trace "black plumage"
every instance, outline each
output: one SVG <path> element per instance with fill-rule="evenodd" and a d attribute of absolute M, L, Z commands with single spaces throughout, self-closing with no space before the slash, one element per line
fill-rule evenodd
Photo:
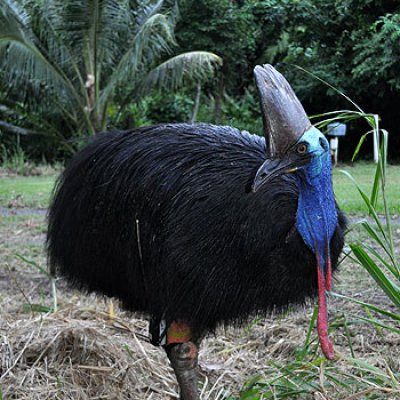
<path fill-rule="evenodd" d="M 254 314 L 304 301 L 306 297 L 316 294 L 317 284 L 315 256 L 295 229 L 298 191 L 294 176 L 283 174 L 253 193 L 250 188 L 256 172 L 265 159 L 265 139 L 233 128 L 202 124 L 177 124 L 147 127 L 129 131 L 102 133 L 73 159 L 60 177 L 49 215 L 48 249 L 51 270 L 57 269 L 76 286 L 120 299 L 127 309 L 144 313 L 156 319 L 187 321 L 197 335 L 216 328 L 217 324 L 241 321 Z M 343 243 L 344 220 L 342 216 L 331 244 L 331 258 L 335 267 Z"/>

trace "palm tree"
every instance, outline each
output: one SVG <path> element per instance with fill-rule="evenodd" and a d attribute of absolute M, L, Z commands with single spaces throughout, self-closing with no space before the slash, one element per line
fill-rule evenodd
<path fill-rule="evenodd" d="M 187 80 L 199 81 L 212 74 L 221 61 L 215 54 L 197 51 L 176 55 L 170 59 L 175 42 L 173 34 L 177 12 L 176 3 L 165 0 L 2 0 L 0 6 L 0 84 L 4 102 L 0 101 L 0 110 L 12 117 L 14 128 L 29 127 L 34 131 L 40 130 L 67 138 L 81 134 L 93 134 L 106 128 L 109 123 L 109 111 L 111 104 L 121 112 L 128 105 L 157 88 L 176 88 Z"/>

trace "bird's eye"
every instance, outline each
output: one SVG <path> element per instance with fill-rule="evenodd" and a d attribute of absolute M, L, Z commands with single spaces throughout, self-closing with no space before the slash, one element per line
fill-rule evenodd
<path fill-rule="evenodd" d="M 301 143 L 297 146 L 296 151 L 299 154 L 304 154 L 306 153 L 308 149 L 307 144 L 303 143 Z"/>

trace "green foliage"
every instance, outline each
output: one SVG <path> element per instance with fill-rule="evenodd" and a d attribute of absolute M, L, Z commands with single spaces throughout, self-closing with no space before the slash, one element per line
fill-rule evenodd
<path fill-rule="evenodd" d="M 51 0 L 47 1 L 5 0 L 0 7 L 0 131 L 21 135 L 21 144 L 29 157 L 44 153 L 49 157 L 64 156 L 84 143 L 87 134 L 110 127 L 126 128 L 172 117 L 171 121 L 187 120 L 189 102 L 169 97 L 169 103 L 156 94 L 151 101 L 151 119 L 146 116 L 148 109 L 143 105 L 155 87 L 169 88 L 185 85 L 184 98 L 193 87 L 193 83 L 209 75 L 219 61 L 217 57 L 198 51 L 170 58 L 172 49 L 184 51 L 201 49 L 214 52 L 223 57 L 224 63 L 216 79 L 203 84 L 202 109 L 198 119 L 216 123 L 233 121 L 236 125 L 254 131 L 244 109 L 242 119 L 231 103 L 248 103 L 240 98 L 254 92 L 252 71 L 255 64 L 274 63 L 289 80 L 310 114 L 343 108 L 343 99 L 334 90 L 293 67 L 298 64 L 345 93 L 351 93 L 364 108 L 373 110 L 381 115 L 387 130 L 395 132 L 400 123 L 397 106 L 400 102 L 400 6 L 398 0 L 245 0 L 241 1 L 219 0 L 187 0 L 180 2 L 179 14 L 175 2 L 166 0 L 119 2 L 112 1 L 92 2 Z M 348 157 L 365 126 L 361 123 L 352 125 L 350 134 L 341 140 L 341 156 Z M 392 158 L 399 159 L 400 135 L 391 135 L 389 148 Z M 364 145 L 363 154 L 371 152 Z M 193 101 L 195 95 L 189 95 L 188 100 Z M 176 24 L 177 41 L 173 33 Z M 228 118 L 227 111 L 235 114 Z"/>
<path fill-rule="evenodd" d="M 190 120 L 193 108 L 193 99 L 183 93 L 176 94 L 170 93 L 163 95 L 158 95 L 147 99 L 145 116 L 150 122 L 155 124 L 159 123 L 172 122 L 187 122 Z"/>
<path fill-rule="evenodd" d="M 246 91 L 244 95 L 239 98 L 235 98 L 227 95 L 225 95 L 222 107 L 223 116 L 222 119 L 222 123 L 239 129 L 248 131 L 254 134 L 263 135 L 263 130 L 262 121 L 257 94 Z"/>
<path fill-rule="evenodd" d="M 365 192 L 349 174 L 357 188 L 367 208 L 372 221 L 366 220 L 359 223 L 372 243 L 366 242 L 350 242 L 351 254 L 352 259 L 365 269 L 392 303 L 396 311 L 392 312 L 376 305 L 355 301 L 370 311 L 370 317 L 362 320 L 378 326 L 400 333 L 400 329 L 396 326 L 400 321 L 400 263 L 394 246 L 394 236 L 386 191 L 387 181 L 386 177 L 387 163 L 388 132 L 379 130 L 378 118 L 369 119 L 373 134 L 377 137 L 381 136 L 381 144 L 378 163 L 376 169 L 370 196 Z M 377 201 L 379 190 L 382 194 L 384 209 L 384 220 L 382 221 L 377 212 Z M 379 316 L 384 316 L 390 322 L 383 322 L 379 320 Z"/>
<path fill-rule="evenodd" d="M 345 93 L 350 93 L 366 109 L 371 109 L 382 116 L 385 129 L 395 132 L 400 124 L 400 115 L 396 108 L 400 101 L 399 87 L 400 83 L 399 68 L 400 52 L 399 25 L 400 5 L 396 0 L 295 0 L 248 0 L 237 2 L 225 0 L 211 1 L 207 0 L 197 1 L 186 1 L 186 6 L 182 7 L 181 20 L 178 25 L 177 36 L 182 46 L 198 46 L 218 53 L 224 58 L 224 64 L 218 82 L 209 89 L 215 99 L 214 108 L 211 112 L 213 122 L 220 123 L 225 117 L 220 117 L 224 90 L 238 102 L 240 97 L 253 87 L 252 69 L 256 64 L 269 63 L 277 64 L 279 69 L 289 80 L 310 114 L 344 108 L 343 97 L 338 97 L 336 91 L 293 67 L 299 65 Z M 359 132 L 364 130 L 366 124 L 360 121 L 351 125 L 350 134 L 341 139 L 341 155 L 350 159 L 351 151 L 359 140 Z M 391 135 L 389 149 L 393 158 L 400 159 L 400 135 Z M 364 146 L 363 157 L 371 153 L 371 149 Z"/>
<path fill-rule="evenodd" d="M 189 48 L 200 48 L 217 53 L 224 61 L 221 72 L 223 79 L 223 86 L 227 85 L 230 93 L 241 93 L 244 88 L 244 83 L 248 84 L 248 79 L 251 79 L 251 60 L 255 51 L 257 32 L 259 28 L 255 23 L 253 14 L 249 11 L 246 2 L 235 2 L 228 0 L 187 0 L 181 8 L 181 18 L 177 26 L 177 35 L 181 49 L 185 51 Z"/>
<path fill-rule="evenodd" d="M 26 170 L 27 163 L 26 159 L 25 154 L 22 148 L 18 144 L 13 150 L 11 147 L 7 148 L 3 143 L 0 148 L 1 152 L 1 164 L 4 169 L 9 170 L 15 172 L 19 174 L 23 174 Z"/>
<path fill-rule="evenodd" d="M 378 159 L 373 176 L 373 182 L 369 195 L 347 170 L 342 172 L 348 176 L 355 186 L 364 205 L 365 211 L 369 216 L 370 220 L 366 219 L 358 223 L 373 244 L 364 241 L 350 242 L 351 253 L 349 255 L 354 261 L 364 268 L 382 290 L 398 311 L 393 313 L 383 309 L 378 306 L 356 301 L 355 302 L 362 305 L 371 311 L 391 318 L 393 323 L 398 323 L 400 319 L 400 264 L 394 247 L 394 235 L 391 220 L 391 210 L 388 195 L 387 166 L 388 148 L 388 132 L 380 128 L 378 115 L 363 113 L 359 106 L 355 105 L 359 110 L 354 112 L 347 111 L 328 114 L 325 120 L 319 123 L 321 127 L 334 120 L 347 121 L 359 118 L 363 118 L 368 124 L 371 129 L 366 133 L 373 136 L 377 142 L 381 144 Z M 372 317 L 363 320 L 400 333 L 400 330 L 376 320 Z M 354 152 L 353 160 L 357 156 L 364 141 L 364 134 Z M 378 210 L 378 200 L 381 196 L 382 201 Z M 384 219 L 380 217 L 379 212 L 383 213 Z"/>
<path fill-rule="evenodd" d="M 354 76 L 368 82 L 370 86 L 376 86 L 385 81 L 393 89 L 400 90 L 400 82 L 398 74 L 400 66 L 400 14 L 391 14 L 389 13 L 379 17 L 377 21 L 370 26 L 368 32 L 354 32 L 356 56 L 354 60 L 355 66 L 353 69 Z M 380 98 L 385 95 L 385 91 L 382 90 L 378 93 Z"/>
<path fill-rule="evenodd" d="M 219 124 L 231 126 L 241 130 L 245 130 L 251 133 L 256 134 L 263 135 L 262 121 L 257 94 L 246 91 L 243 96 L 237 97 L 231 96 L 226 93 L 222 96 L 221 113 Z M 202 122 L 215 123 L 215 118 L 214 114 L 215 106 L 215 99 L 203 96 L 201 102 L 198 116 L 198 120 Z"/>
<path fill-rule="evenodd" d="M 289 37 L 288 41 L 287 52 L 281 60 L 286 62 L 300 65 L 304 68 L 313 72 L 336 87 L 353 94 L 365 93 L 369 89 L 376 93 L 383 89 L 376 86 L 383 84 L 395 89 L 400 82 L 397 72 L 399 64 L 400 47 L 398 38 L 400 30 L 399 23 L 399 5 L 392 1 L 385 2 L 381 1 L 374 2 L 373 7 L 369 0 L 341 0 L 337 1 L 311 0 L 293 2 L 288 0 L 269 1 L 258 4 L 258 10 L 264 6 L 265 13 L 269 13 L 267 5 L 278 10 L 283 20 L 281 31 L 286 33 Z M 297 82 L 297 86 L 303 90 L 308 96 L 315 96 L 315 91 L 320 84 L 316 81 L 306 77 L 302 83 Z M 291 76 L 297 72 L 288 69 Z M 333 94 L 328 89 L 327 94 Z"/>
<path fill-rule="evenodd" d="M 204 52 L 188 52 L 169 58 L 175 45 L 174 30 L 177 9 L 171 2 L 165 0 L 118 2 L 110 0 L 89 2 L 77 0 L 22 1 L 4 0 L 0 5 L 0 118 L 5 120 L 0 127 L 8 132 L 44 135 L 63 143 L 66 150 L 71 151 L 77 145 L 71 139 L 103 130 L 114 121 L 109 120 L 109 104 L 118 104 L 119 113 L 153 89 L 167 88 L 173 89 L 190 80 L 201 80 L 211 75 L 221 61 L 216 55 Z"/>
<path fill-rule="evenodd" d="M 298 360 L 288 364 L 272 363 L 264 373 L 255 377 L 249 381 L 240 394 L 240 400 L 283 399 L 306 399 L 325 398 L 325 394 L 329 393 L 329 399 L 357 398 L 370 399 L 380 399 L 387 395 L 399 395 L 400 374 L 387 366 L 386 371 L 378 368 L 371 364 L 355 358 L 346 358 L 346 363 L 349 367 L 348 371 L 340 369 L 333 364 L 328 364 L 320 358 L 313 361 Z M 318 392 L 320 396 L 316 396 Z"/>
<path fill-rule="evenodd" d="M 154 124 L 166 122 L 189 122 L 192 116 L 194 105 L 194 94 L 187 90 L 178 94 L 168 93 L 153 96 L 145 98 L 139 103 L 140 108 L 131 108 L 129 116 L 142 125 Z M 263 134 L 262 122 L 257 95 L 247 90 L 242 96 L 238 97 L 230 96 L 225 92 L 222 98 L 221 109 L 220 124 L 227 125 L 261 135 Z M 215 106 L 215 98 L 202 95 L 200 100 L 200 104 L 197 121 L 211 123 L 215 123 L 215 118 L 214 114 Z"/>
<path fill-rule="evenodd" d="M 343 92 L 351 94 L 363 108 L 372 110 L 381 116 L 384 123 L 383 127 L 389 131 L 395 132 L 400 123 L 400 118 L 395 105 L 400 103 L 399 91 L 400 79 L 398 72 L 400 59 L 400 41 L 396 39 L 399 33 L 399 17 L 400 6 L 398 2 L 392 1 L 346 0 L 332 1 L 312 0 L 301 2 L 305 13 L 291 16 L 297 20 L 290 32 L 290 44 L 286 56 L 281 59 L 287 63 L 299 65 L 315 74 Z M 310 113 L 343 108 L 343 98 L 337 97 L 334 90 L 321 84 L 310 76 L 301 75 L 294 69 L 288 66 L 284 70 Z M 358 124 L 354 124 L 353 133 L 342 140 L 342 153 L 348 157 L 351 153 L 346 149 L 353 149 L 359 139 L 359 132 L 364 130 L 365 122 Z M 400 140 L 399 135 L 392 135 L 390 139 L 391 156 L 398 159 L 400 155 L 398 151 Z M 372 151 L 364 146 L 364 152 Z M 285 10 L 291 15 L 290 7 Z"/>

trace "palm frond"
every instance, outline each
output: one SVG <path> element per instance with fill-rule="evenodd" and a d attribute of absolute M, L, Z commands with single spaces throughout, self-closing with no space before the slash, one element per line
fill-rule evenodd
<path fill-rule="evenodd" d="M 163 9 L 165 5 L 165 0 L 158 0 L 144 5 L 140 10 L 141 11 L 135 10 L 134 14 L 136 14 L 136 22 L 138 27 L 145 25 L 147 21 L 155 15 L 157 14 L 161 14 Z"/>
<path fill-rule="evenodd" d="M 57 64 L 52 62 L 35 43 L 39 41 L 34 34 L 28 25 L 22 25 L 25 23 L 30 24 L 29 18 L 25 18 L 23 13 L 19 9 L 17 15 L 9 4 L 9 1 L 5 1 L 0 7 L 0 66 L 9 86 L 14 86 L 19 88 L 19 98 L 22 98 L 30 91 L 36 94 L 38 98 L 42 97 L 44 93 L 56 93 L 61 98 L 65 98 L 69 97 L 68 102 L 70 102 L 72 97 L 76 103 L 79 99 L 71 82 Z"/>
<path fill-rule="evenodd" d="M 101 7 L 99 7 L 96 31 L 96 64 L 98 69 L 101 66 L 108 66 L 112 68 L 116 66 L 125 49 L 121 44 L 125 42 L 129 44 L 129 39 L 132 34 L 131 32 L 135 27 L 135 21 L 130 9 L 128 0 L 121 1 L 113 0 L 101 1 Z M 108 70 L 104 72 L 108 75 Z"/>
<path fill-rule="evenodd" d="M 82 60 L 82 56 L 79 52 L 79 56 L 73 51 L 72 44 L 69 40 L 68 36 L 60 25 L 59 9 L 55 0 L 48 0 L 45 6 L 40 6 L 35 2 L 37 8 L 36 19 L 37 35 L 41 45 L 41 50 L 45 53 L 46 57 L 52 60 L 69 78 L 74 85 L 79 85 L 79 93 L 84 96 L 85 95 L 84 84 L 84 78 L 81 73 L 80 64 Z"/>
<path fill-rule="evenodd" d="M 172 28 L 166 16 L 162 14 L 155 14 L 148 18 L 145 22 L 135 36 L 130 48 L 125 53 L 109 78 L 105 87 L 103 88 L 100 99 L 100 108 L 105 109 L 104 105 L 111 99 L 117 87 L 121 84 L 130 87 L 138 85 L 140 71 L 144 70 L 154 63 L 161 55 L 170 52 L 170 46 L 173 42 L 173 37 Z"/>
<path fill-rule="evenodd" d="M 222 65 L 222 59 L 218 56 L 212 53 L 203 51 L 195 51 L 181 54 L 171 58 L 158 66 L 148 73 L 141 86 L 141 91 L 143 92 L 152 89 L 175 89 L 179 86 L 188 81 L 201 81 L 208 78 L 214 74 L 216 69 Z"/>

